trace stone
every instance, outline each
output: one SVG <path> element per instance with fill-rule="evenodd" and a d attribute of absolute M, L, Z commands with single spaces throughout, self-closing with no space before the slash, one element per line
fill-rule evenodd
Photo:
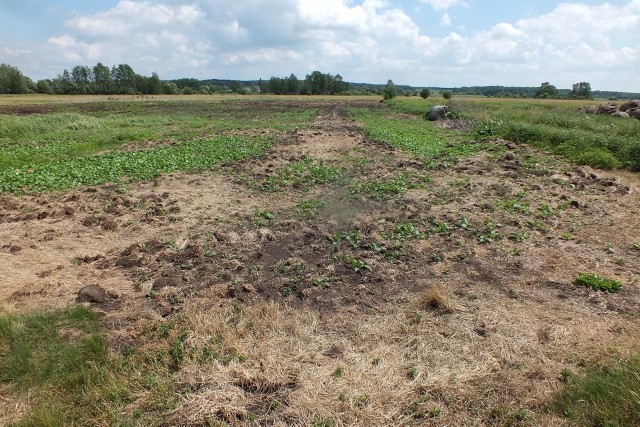
<path fill-rule="evenodd" d="M 102 303 L 106 302 L 109 298 L 107 291 L 103 288 L 98 285 L 89 285 L 79 289 L 77 297 L 77 302 Z"/>
<path fill-rule="evenodd" d="M 450 109 L 446 106 L 435 106 L 431 108 L 431 109 L 427 114 L 427 119 L 430 121 L 434 121 L 445 118 L 446 114 L 449 110 Z"/>
<path fill-rule="evenodd" d="M 152 290 L 157 291 L 162 289 L 166 287 L 179 287 L 180 283 L 180 280 L 172 277 L 161 277 L 156 279 L 155 279 L 152 286 Z"/>
<path fill-rule="evenodd" d="M 622 118 L 630 118 L 630 115 L 627 113 L 622 111 L 618 111 L 614 113 L 613 112 L 612 116 Z"/>

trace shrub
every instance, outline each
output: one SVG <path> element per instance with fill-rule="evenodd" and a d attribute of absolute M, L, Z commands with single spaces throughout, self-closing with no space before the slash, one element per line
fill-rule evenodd
<path fill-rule="evenodd" d="M 451 99 L 452 97 L 452 92 L 450 91 L 446 91 L 442 92 L 442 97 L 447 100 Z"/>

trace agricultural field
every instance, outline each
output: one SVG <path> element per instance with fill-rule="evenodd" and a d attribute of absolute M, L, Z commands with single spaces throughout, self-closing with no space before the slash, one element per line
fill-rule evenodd
<path fill-rule="evenodd" d="M 640 204 L 640 121 L 583 115 L 574 101 L 454 99 L 447 120 L 426 122 L 424 112 L 441 100 L 406 97 L 383 103 L 368 97 L 204 97 L 0 98 L 0 424 L 14 426 L 157 426 L 289 425 L 324 426 L 632 426 L 640 424 Z"/>

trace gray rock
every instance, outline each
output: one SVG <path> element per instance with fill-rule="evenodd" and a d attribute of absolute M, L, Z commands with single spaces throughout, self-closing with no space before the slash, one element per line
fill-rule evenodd
<path fill-rule="evenodd" d="M 430 121 L 435 121 L 444 118 L 449 109 L 447 106 L 435 106 L 431 108 L 431 109 L 427 114 L 427 119 Z"/>
<path fill-rule="evenodd" d="M 615 117 L 626 118 L 630 118 L 630 115 L 627 113 L 622 111 L 618 111 L 614 113 L 611 115 Z"/>

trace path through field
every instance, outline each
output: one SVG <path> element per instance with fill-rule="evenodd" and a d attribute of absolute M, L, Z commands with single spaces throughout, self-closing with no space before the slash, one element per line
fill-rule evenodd
<path fill-rule="evenodd" d="M 503 140 L 487 142 L 477 155 L 433 166 L 387 145 L 367 139 L 360 125 L 347 116 L 348 104 L 325 101 L 313 126 L 280 134 L 279 141 L 263 158 L 226 164 L 217 170 L 191 174 L 174 173 L 151 182 L 83 188 L 64 193 L 20 196 L 0 195 L 0 307 L 9 312 L 72 304 L 83 286 L 98 285 L 108 292 L 89 304 L 103 315 L 112 350 L 165 348 L 180 335 L 186 356 L 173 374 L 175 408 L 148 422 L 169 425 L 203 425 L 221 420 L 232 425 L 432 425 L 565 425 L 566 420 L 547 408 L 566 369 L 576 370 L 586 362 L 606 359 L 613 350 L 625 356 L 640 344 L 640 252 L 634 246 L 640 234 L 640 185 L 637 176 L 602 172 L 568 165 L 560 159 Z M 617 295 L 598 292 L 572 284 L 579 272 L 591 272 L 620 280 L 625 285 Z M 28 409 L 29 401 L 0 400 L 0 421 L 12 420 Z M 161 324 L 173 325 L 166 337 L 147 334 Z M 217 356 L 203 361 L 205 349 Z"/>

